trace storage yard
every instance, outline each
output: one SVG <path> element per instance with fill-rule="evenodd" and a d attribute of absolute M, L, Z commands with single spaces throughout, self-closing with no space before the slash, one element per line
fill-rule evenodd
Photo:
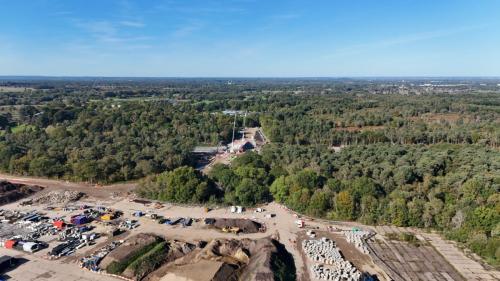
<path fill-rule="evenodd" d="M 209 280 L 234 280 L 238 276 L 247 280 L 273 280 L 273 270 L 270 265 L 278 257 L 293 268 L 288 271 L 295 272 L 298 280 L 473 280 L 464 278 L 430 246 L 415 247 L 405 242 L 383 239 L 384 228 L 373 228 L 356 224 L 327 222 L 300 216 L 275 203 L 252 209 L 245 210 L 237 206 L 211 209 L 193 206 L 180 206 L 149 201 L 134 197 L 125 192 L 117 193 L 115 189 L 86 186 L 79 188 L 53 188 L 49 186 L 43 190 L 19 201 L 3 205 L 0 214 L 0 243 L 0 254 L 23 258 L 28 261 L 6 273 L 13 280 L 127 280 L 137 279 L 157 281 L 184 280 L 202 281 Z M 412 251 L 422 260 L 409 260 L 405 251 Z M 381 264 L 380 257 L 391 262 Z M 153 266 L 138 266 L 147 263 Z"/>
<path fill-rule="evenodd" d="M 334 241 L 324 237 L 317 240 L 305 240 L 302 245 L 304 251 L 309 259 L 315 263 L 311 270 L 311 274 L 315 279 L 326 280 L 343 280 L 356 281 L 361 279 L 361 274 L 350 262 L 345 260 L 336 246 Z"/>

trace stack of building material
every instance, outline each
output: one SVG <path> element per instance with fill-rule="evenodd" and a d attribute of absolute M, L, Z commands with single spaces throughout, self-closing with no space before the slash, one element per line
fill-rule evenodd
<path fill-rule="evenodd" d="M 351 263 L 343 258 L 338 248 L 336 247 L 335 242 L 326 238 L 323 238 L 318 240 L 305 240 L 302 246 L 304 251 L 308 257 L 310 259 L 316 263 L 311 269 L 311 273 L 316 279 L 323 280 L 350 280 L 348 281 L 360 280 L 361 274 Z"/>
<path fill-rule="evenodd" d="M 114 241 L 99 250 L 98 250 L 89 256 L 85 257 L 80 260 L 80 267 L 85 268 L 92 271 L 100 271 L 99 264 L 101 260 L 113 250 L 123 243 L 123 241 Z"/>
<path fill-rule="evenodd" d="M 315 279 L 324 280 L 340 281 L 341 280 L 352 281 L 356 281 L 361 280 L 361 273 L 354 267 L 349 263 L 345 263 L 343 267 L 336 267 L 338 268 L 330 267 L 326 267 L 322 265 L 316 264 L 312 266 L 311 272 Z"/>
<path fill-rule="evenodd" d="M 347 231 L 342 231 L 348 242 L 354 244 L 356 248 L 360 251 L 365 254 L 369 254 L 369 251 L 367 246 L 365 240 L 369 238 L 373 235 L 371 232 L 360 230 L 349 230 Z"/>

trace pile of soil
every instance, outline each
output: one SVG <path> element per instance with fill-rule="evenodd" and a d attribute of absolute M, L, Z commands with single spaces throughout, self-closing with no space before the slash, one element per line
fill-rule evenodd
<path fill-rule="evenodd" d="M 214 226 L 220 229 L 224 228 L 225 227 L 236 227 L 240 228 L 240 231 L 244 233 L 257 233 L 262 226 L 260 223 L 247 219 L 235 219 L 223 218 L 219 218 L 215 220 Z"/>
<path fill-rule="evenodd" d="M 169 241 L 167 245 L 164 249 L 167 253 L 165 257 L 162 261 L 162 265 L 167 264 L 183 257 L 193 251 L 197 247 L 194 245 L 189 243 L 177 241 Z M 135 276 L 134 270 L 129 266 L 121 275 L 126 278 L 135 280 L 139 279 L 140 280 L 149 280 L 149 277 L 141 278 L 145 276 Z M 155 273 L 161 266 L 154 271 Z"/>
<path fill-rule="evenodd" d="M 249 261 L 248 251 L 245 246 L 246 242 L 233 239 L 228 240 L 224 239 L 216 239 L 211 241 L 202 248 L 197 248 L 190 253 L 170 263 L 165 264 L 159 269 L 148 276 L 148 281 L 174 281 L 178 280 L 191 281 L 237 281 L 239 275 L 238 270 L 244 267 Z"/>
<path fill-rule="evenodd" d="M 126 259 L 135 252 L 140 249 L 156 241 L 157 240 L 157 236 L 150 234 L 140 233 L 136 235 L 126 240 L 126 241 L 103 258 L 99 265 L 101 268 L 105 268 L 114 261 L 119 262 Z"/>
<path fill-rule="evenodd" d="M 285 250 L 283 245 L 270 238 L 263 238 L 258 240 L 242 239 L 243 240 L 229 239 L 217 239 L 210 241 L 204 248 L 196 248 L 190 253 L 172 262 L 165 264 L 160 268 L 148 276 L 145 280 L 150 281 L 174 281 L 178 280 L 191 281 L 226 281 L 249 280 L 265 281 L 284 280 L 295 280 L 295 270 L 292 256 Z M 287 272 L 288 275 L 283 277 L 282 272 Z"/>
<path fill-rule="evenodd" d="M 0 181 L 0 206 L 11 203 L 29 196 L 37 192 L 42 190 L 43 188 L 39 186 L 32 186 L 21 184 L 17 184 L 6 181 Z"/>
<path fill-rule="evenodd" d="M 297 280 L 296 274 L 296 270 L 293 257 L 289 252 L 287 252 L 285 247 L 276 240 L 269 238 L 264 238 L 252 241 L 248 247 L 251 257 L 250 261 L 243 271 L 240 280 L 270 281 L 281 280 Z"/>

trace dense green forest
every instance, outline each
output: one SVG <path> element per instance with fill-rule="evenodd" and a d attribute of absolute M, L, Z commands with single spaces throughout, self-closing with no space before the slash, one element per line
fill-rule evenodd
<path fill-rule="evenodd" d="M 0 170 L 11 173 L 105 183 L 142 178 L 137 192 L 144 197 L 182 203 L 240 204 L 250 206 L 274 200 L 304 214 L 337 220 L 355 220 L 368 224 L 388 224 L 432 228 L 443 231 L 449 238 L 462 242 L 496 267 L 500 265 L 500 93 L 490 88 L 485 89 L 480 86 L 423 89 L 407 84 L 396 86 L 387 83 L 308 81 L 240 81 L 228 86 L 222 81 L 184 81 L 123 83 L 113 87 L 93 87 L 83 82 L 68 84 L 49 83 L 24 94 L 14 93 L 0 95 Z M 213 145 L 230 142 L 232 136 L 233 116 L 222 114 L 227 109 L 248 111 L 246 126 L 261 126 L 271 143 L 265 146 L 259 154 L 251 152 L 237 158 L 228 166 L 216 164 L 206 176 L 194 169 L 196 163 L 192 150 L 197 145 Z M 236 124 L 238 128 L 243 124 L 239 117 Z"/>
<path fill-rule="evenodd" d="M 14 127 L 6 127 L 1 138 L 0 147 L 0 169 L 9 173 L 68 178 L 73 180 L 86 181 L 111 182 L 141 178 L 147 175 L 173 169 L 182 165 L 193 164 L 189 154 L 198 141 L 216 144 L 220 141 L 231 139 L 232 121 L 228 116 L 197 111 L 190 106 L 175 106 L 165 102 L 131 102 L 119 107 L 106 103 L 91 103 L 83 107 L 73 107 L 57 105 L 50 105 L 38 107 L 21 107 L 19 124 Z"/>

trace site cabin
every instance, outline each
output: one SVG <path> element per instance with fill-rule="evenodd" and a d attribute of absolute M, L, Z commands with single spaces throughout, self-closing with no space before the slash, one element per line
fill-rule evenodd
<path fill-rule="evenodd" d="M 303 228 L 305 225 L 303 220 L 297 220 L 296 223 L 299 228 Z"/>
<path fill-rule="evenodd" d="M 87 234 L 83 234 L 82 237 L 83 240 L 87 240 L 91 241 L 95 240 L 97 236 L 96 237 L 96 233 L 91 233 Z"/>
<path fill-rule="evenodd" d="M 85 224 L 89 222 L 87 217 L 82 215 L 79 215 L 72 217 L 71 220 L 70 220 L 72 224 L 76 225 L 80 225 Z"/>
<path fill-rule="evenodd" d="M 12 249 L 16 246 L 17 242 L 16 240 L 6 240 L 4 243 L 4 247 L 7 249 Z"/>
<path fill-rule="evenodd" d="M 64 221 L 60 220 L 57 220 L 53 222 L 53 226 L 59 230 L 63 229 L 65 225 Z"/>

